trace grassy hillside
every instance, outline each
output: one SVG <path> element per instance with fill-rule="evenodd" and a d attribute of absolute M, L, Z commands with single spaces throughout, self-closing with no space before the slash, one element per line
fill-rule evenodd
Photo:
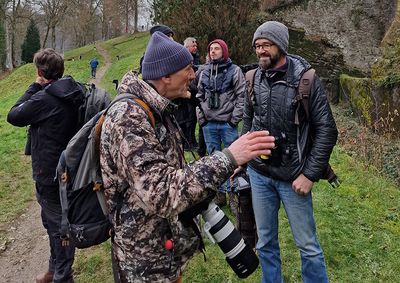
<path fill-rule="evenodd" d="M 393 182 L 380 176 L 376 169 L 349 156 L 337 146 L 330 161 L 343 182 L 339 189 L 332 189 L 324 180 L 317 184 L 313 191 L 315 215 L 320 241 L 325 253 L 328 272 L 331 282 L 400 282 L 400 191 Z M 34 67 L 30 64 L 16 70 L 4 80 L 0 81 L 0 138 L 0 155 L 2 160 L 0 167 L 0 225 L 7 223 L 19 215 L 34 196 L 31 178 L 30 159 L 23 155 L 25 140 L 25 130 L 12 127 L 5 122 L 8 110 L 34 79 Z M 103 79 L 102 86 L 115 95 L 112 79 L 120 79 L 127 70 L 138 67 L 139 60 L 143 53 L 149 36 L 145 33 L 134 36 L 120 37 L 103 43 L 102 46 L 110 52 L 113 63 Z M 224 260 L 223 254 L 218 247 L 207 242 L 206 252 L 207 262 L 204 262 L 202 254 L 198 255 L 190 262 L 188 269 L 184 274 L 184 282 L 259 282 L 261 274 L 260 269 L 246 280 L 239 280 Z M 78 252 L 75 265 L 76 282 L 112 282 L 109 242 L 98 247 Z M 282 262 L 285 282 L 301 282 L 299 256 L 294 245 L 285 215 L 281 210 L 280 221 L 280 233 L 282 253 Z M 89 78 L 88 60 L 93 56 L 99 57 L 92 45 L 65 53 L 66 60 L 67 73 L 86 82 Z M 77 60 L 81 54 L 83 60 Z"/>

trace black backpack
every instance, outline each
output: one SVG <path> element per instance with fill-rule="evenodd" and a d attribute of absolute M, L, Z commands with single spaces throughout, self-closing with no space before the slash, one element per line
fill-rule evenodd
<path fill-rule="evenodd" d="M 302 74 L 299 85 L 297 90 L 297 94 L 295 98 L 297 103 L 297 106 L 295 114 L 295 119 L 294 123 L 299 126 L 299 110 L 301 106 L 304 110 L 306 117 L 307 121 L 310 121 L 309 103 L 309 99 L 311 94 L 311 88 L 313 84 L 315 75 L 315 69 L 311 68 Z M 340 186 L 340 182 L 336 174 L 333 170 L 329 163 L 326 169 L 320 179 L 325 179 L 335 188 Z M 247 90 L 247 94 L 251 97 L 254 91 L 254 82 L 255 74 L 257 69 L 252 69 L 245 74 Z M 311 135 L 311 142 L 313 142 L 313 135 Z"/>
<path fill-rule="evenodd" d="M 117 216 L 122 203 L 124 193 L 129 186 L 126 184 L 117 199 L 117 206 L 109 211 L 106 205 L 103 188 L 103 183 L 101 175 L 99 149 L 102 126 L 109 108 L 119 101 L 131 99 L 141 106 L 147 114 L 152 125 L 154 128 L 155 120 L 153 115 L 147 104 L 132 94 L 121 94 L 116 97 L 106 109 L 98 113 L 81 128 L 68 144 L 66 148 L 61 154 L 57 168 L 57 178 L 59 182 L 61 207 L 62 207 L 61 236 L 63 245 L 69 245 L 69 241 L 72 240 L 77 248 L 85 248 L 99 244 L 109 239 L 112 234 L 112 226 L 109 218 L 109 214 L 117 210 Z"/>
<path fill-rule="evenodd" d="M 85 94 L 84 103 L 80 107 L 79 111 L 78 124 L 78 130 L 93 117 L 98 113 L 106 108 L 110 105 L 111 101 L 111 97 L 104 89 L 96 87 L 96 84 L 84 84 L 77 82 L 80 86 Z"/>

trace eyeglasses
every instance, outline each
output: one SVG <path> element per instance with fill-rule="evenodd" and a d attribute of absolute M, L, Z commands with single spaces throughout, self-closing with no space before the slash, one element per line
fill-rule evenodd
<path fill-rule="evenodd" d="M 265 51 L 270 50 L 273 46 L 277 45 L 273 43 L 264 43 L 266 44 L 259 45 L 255 45 L 255 49 L 258 50 L 263 49 Z"/>

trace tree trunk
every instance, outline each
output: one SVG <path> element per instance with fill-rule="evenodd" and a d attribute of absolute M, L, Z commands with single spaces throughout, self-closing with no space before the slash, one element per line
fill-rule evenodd
<path fill-rule="evenodd" d="M 51 34 L 51 47 L 54 49 L 56 49 L 56 36 L 55 31 L 56 27 L 54 26 L 52 26 L 51 29 L 52 33 Z"/>
<path fill-rule="evenodd" d="M 134 0 L 134 18 L 135 16 L 134 21 L 134 32 L 138 32 L 138 0 Z"/>
<path fill-rule="evenodd" d="M 43 48 L 45 48 L 47 43 L 49 32 L 50 29 L 49 26 L 47 26 L 45 36 L 43 40 L 42 47 Z"/>

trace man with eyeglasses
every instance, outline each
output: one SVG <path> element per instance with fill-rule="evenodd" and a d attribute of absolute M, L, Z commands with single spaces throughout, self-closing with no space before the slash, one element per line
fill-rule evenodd
<path fill-rule="evenodd" d="M 252 91 L 246 96 L 243 119 L 244 123 L 242 134 L 252 131 L 267 130 L 276 137 L 276 146 L 270 157 L 261 156 L 249 161 L 247 170 L 252 188 L 252 198 L 258 237 L 257 248 L 262 268 L 262 282 L 282 282 L 280 252 L 278 234 L 278 212 L 282 202 L 287 215 L 295 243 L 300 252 L 302 265 L 302 277 L 304 282 L 328 282 L 323 252 L 317 239 L 313 210 L 311 188 L 320 179 L 328 163 L 330 155 L 337 139 L 337 130 L 327 98 L 318 76 L 314 76 L 309 100 L 310 118 L 308 122 L 304 111 L 299 110 L 299 123 L 295 123 L 295 113 L 300 101 L 296 100 L 298 86 L 303 73 L 311 68 L 310 64 L 299 56 L 287 54 L 289 37 L 288 29 L 284 24 L 274 21 L 268 21 L 258 27 L 254 34 L 252 43 L 259 61 L 259 65 L 254 75 Z M 314 138 L 311 143 L 311 132 Z"/>

